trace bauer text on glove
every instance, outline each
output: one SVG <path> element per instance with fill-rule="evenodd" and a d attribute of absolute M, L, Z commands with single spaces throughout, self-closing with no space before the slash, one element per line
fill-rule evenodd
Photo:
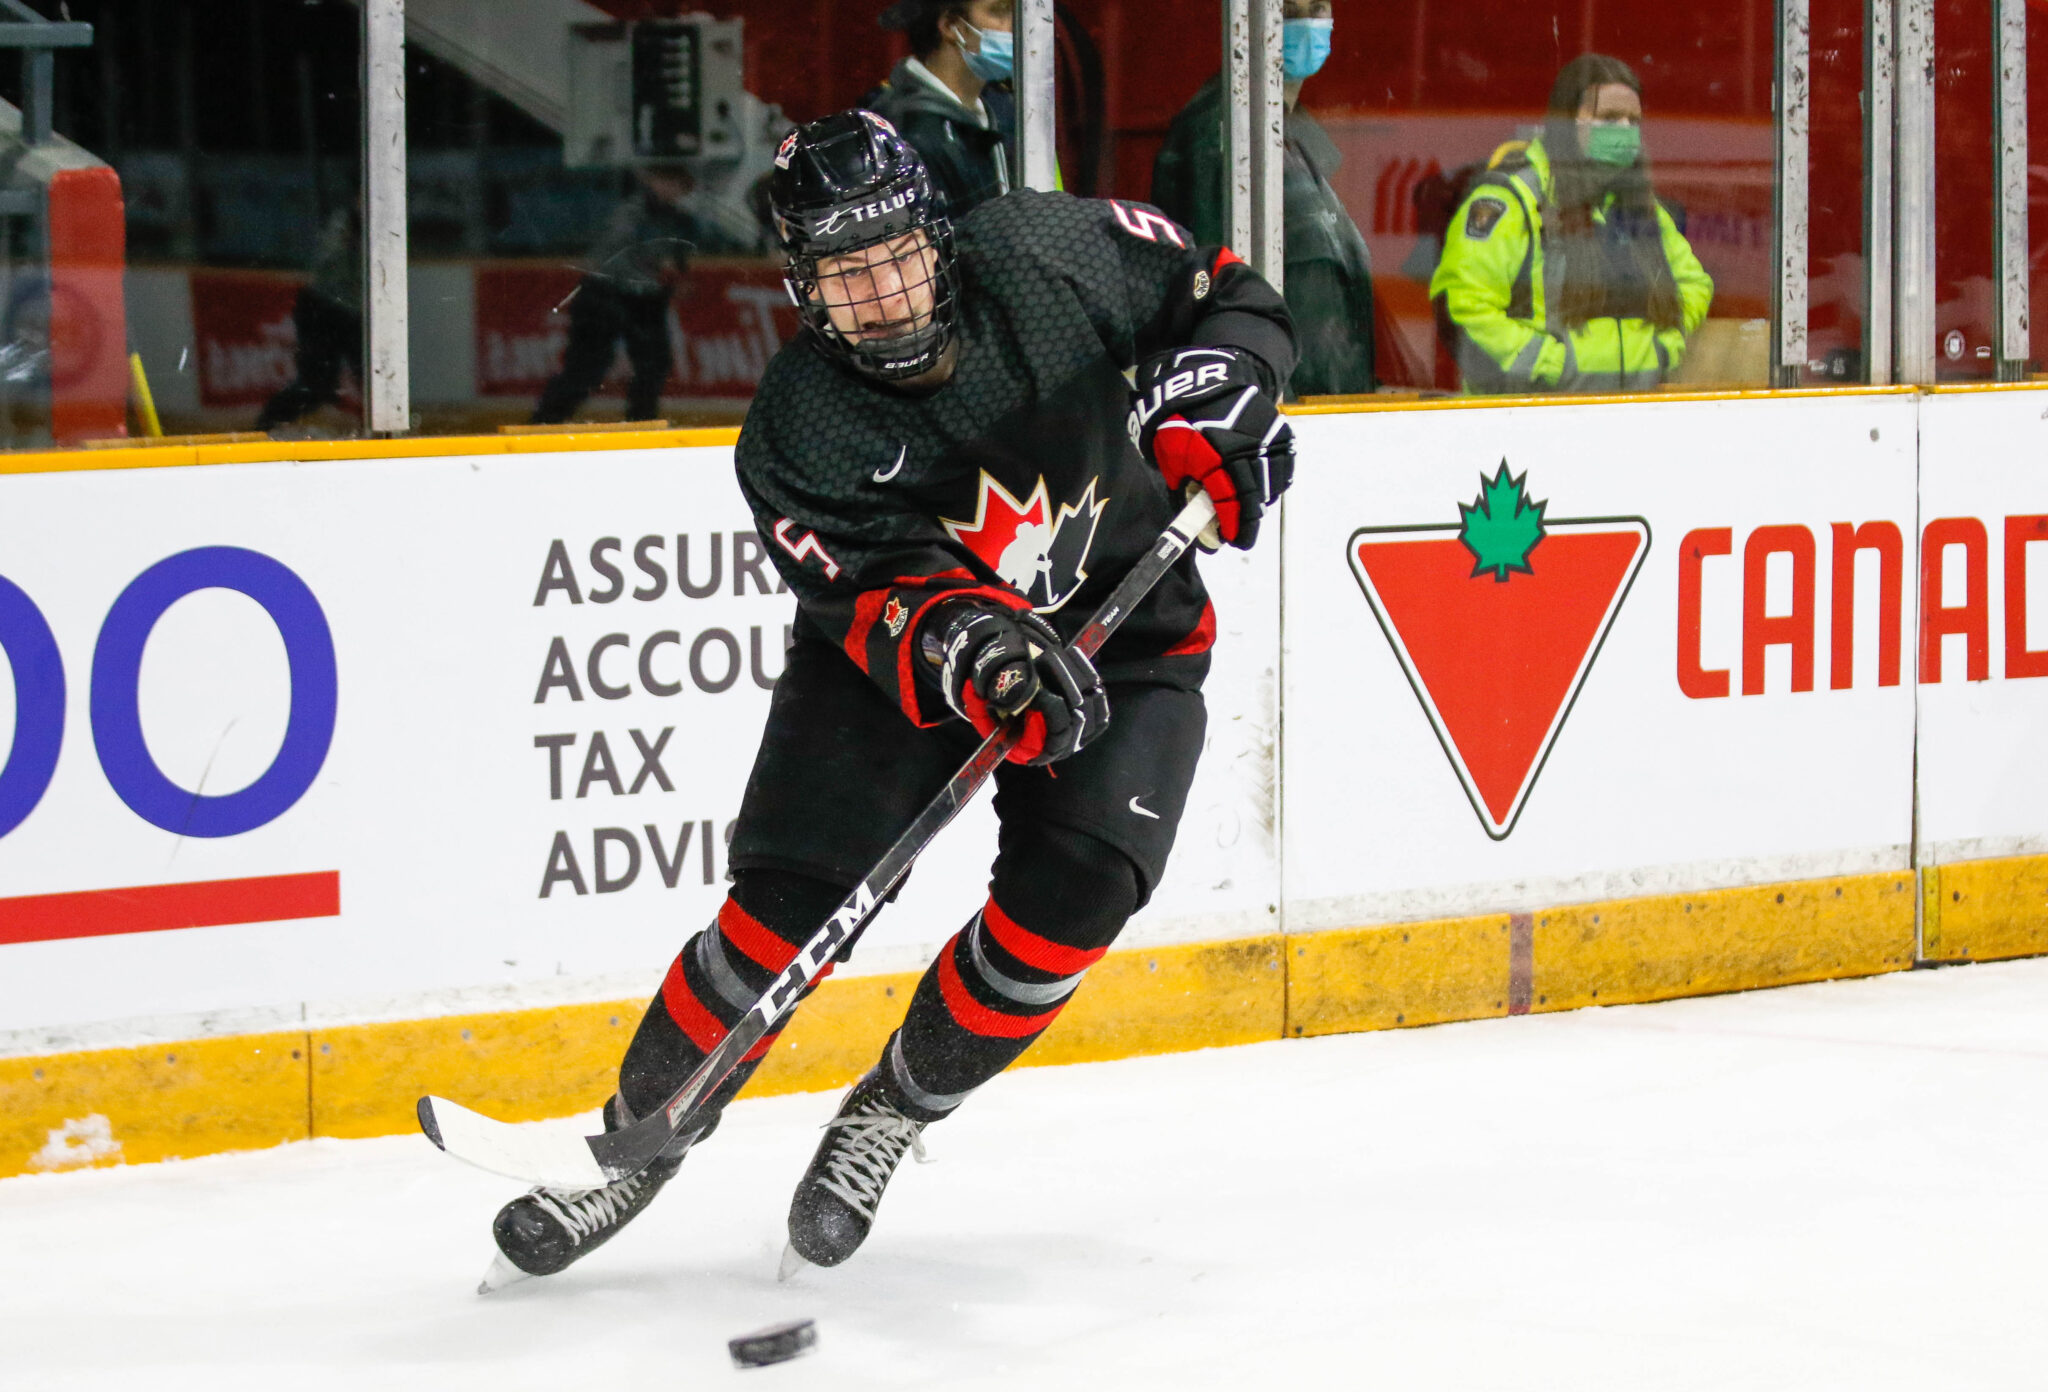
<path fill-rule="evenodd" d="M 1138 366 L 1135 383 L 1138 395 L 1127 422 L 1132 443 L 1159 468 L 1169 487 L 1177 491 L 1189 481 L 1200 485 L 1215 503 L 1220 534 L 1230 544 L 1248 550 L 1256 539 L 1262 514 L 1292 482 L 1293 441 L 1290 427 L 1261 386 L 1257 366 L 1249 354 L 1228 347 L 1190 347 L 1159 353 Z"/>

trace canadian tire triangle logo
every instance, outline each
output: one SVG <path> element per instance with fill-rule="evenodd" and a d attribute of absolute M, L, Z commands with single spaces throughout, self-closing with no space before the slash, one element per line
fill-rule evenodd
<path fill-rule="evenodd" d="M 1460 523 L 1360 528 L 1347 543 L 1351 567 L 1488 836 L 1500 841 L 1511 834 L 1651 545 L 1650 527 L 1641 517 L 1549 518 L 1547 502 L 1531 501 L 1524 476 L 1511 476 L 1505 459 L 1472 505 L 1459 504 Z"/>

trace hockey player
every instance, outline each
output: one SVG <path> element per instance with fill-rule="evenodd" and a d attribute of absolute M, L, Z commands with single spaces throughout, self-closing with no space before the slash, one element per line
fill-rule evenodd
<path fill-rule="evenodd" d="M 1201 694 L 1216 622 L 1191 556 L 1168 573 L 1092 662 L 1067 643 L 1177 512 L 1187 485 L 1209 490 L 1224 540 L 1248 548 L 1292 473 L 1292 434 L 1272 403 L 1296 358 L 1284 301 L 1227 248 L 1195 246 L 1182 229 L 1146 206 L 1024 191 L 987 203 L 954 228 L 940 212 L 924 165 L 884 118 L 853 110 L 800 127 L 780 147 L 770 184 L 776 225 L 807 331 L 772 360 L 737 445 L 739 482 L 799 603 L 794 636 L 731 843 L 732 891 L 713 923 L 684 946 L 628 1048 L 606 1122 L 615 1129 L 662 1106 L 989 731 L 1017 721 L 1023 737 L 994 781 L 1001 834 L 988 897 L 927 970 L 879 1061 L 845 1096 L 792 1200 L 786 1265 L 841 1263 L 865 1240 L 891 1173 L 925 1130 L 1021 1055 L 1057 1015 L 1161 877 L 1204 739 Z M 608 1238 L 652 1199 L 772 1046 L 771 1034 L 707 1102 L 709 1121 L 637 1176 L 591 1191 L 534 1190 L 499 1213 L 497 1280 L 555 1272 Z"/>

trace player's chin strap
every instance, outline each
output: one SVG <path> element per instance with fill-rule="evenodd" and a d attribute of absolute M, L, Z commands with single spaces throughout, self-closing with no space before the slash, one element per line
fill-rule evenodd
<path fill-rule="evenodd" d="M 951 821 L 1002 763 L 1021 735 L 1015 721 L 996 729 L 903 833 L 664 1107 L 618 1130 L 578 1139 L 555 1128 L 506 1125 L 435 1096 L 421 1098 L 417 1110 L 423 1132 L 446 1152 L 486 1170 L 530 1183 L 559 1188 L 595 1189 L 639 1173 L 684 1132 L 702 1127 L 695 1113 L 793 1007 L 808 986 L 836 957 L 843 959 L 930 841 Z M 1196 486 L 1183 509 L 1124 578 L 1068 646 L 1091 659 L 1164 576 L 1198 540 L 1212 550 L 1221 545 L 1213 500 Z"/>

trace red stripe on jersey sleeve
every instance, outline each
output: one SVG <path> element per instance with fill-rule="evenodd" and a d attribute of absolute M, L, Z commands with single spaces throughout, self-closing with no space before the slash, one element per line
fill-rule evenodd
<path fill-rule="evenodd" d="M 1045 1013 L 1033 1016 L 1015 1016 L 991 1009 L 973 998 L 962 979 L 955 963 L 955 949 L 959 940 L 957 934 L 941 952 L 938 962 L 938 977 L 942 998 L 954 1020 L 969 1032 L 986 1037 L 1016 1039 L 1033 1035 L 1047 1027 L 1060 1013 L 1064 1003 Z"/>
<path fill-rule="evenodd" d="M 795 958 L 799 946 L 788 943 L 751 916 L 732 899 L 728 897 L 718 912 L 718 929 L 722 936 L 754 963 L 770 972 L 779 972 Z"/>
<path fill-rule="evenodd" d="M 1223 247 L 1219 251 L 1214 264 L 1211 269 L 1211 275 L 1219 275 L 1226 266 L 1234 264 L 1245 264 L 1242 258 L 1228 247 Z"/>
<path fill-rule="evenodd" d="M 1205 607 L 1199 623 L 1188 635 L 1165 652 L 1164 656 L 1197 654 L 1209 651 L 1213 647 L 1216 636 L 1216 617 L 1213 602 L 1205 602 Z"/>
<path fill-rule="evenodd" d="M 1105 955 L 1107 948 L 1081 950 L 1055 943 L 1032 932 L 1010 918 L 990 897 L 984 909 L 983 922 L 1000 946 L 1027 966 L 1063 975 L 1071 975 L 1087 969 Z"/>
<path fill-rule="evenodd" d="M 861 593 L 855 601 L 854 616 L 845 638 L 843 646 L 849 657 L 863 673 L 868 673 L 870 665 L 867 653 L 868 638 L 886 603 L 889 592 L 885 590 L 869 590 Z"/>
<path fill-rule="evenodd" d="M 1013 612 L 1029 609 L 1029 600 L 1013 591 L 992 587 L 978 586 L 971 588 L 946 589 L 930 594 L 915 610 L 905 630 L 905 640 L 898 644 L 897 698 L 901 708 L 912 723 L 922 728 L 933 727 L 944 720 L 925 720 L 923 716 L 912 664 L 919 644 L 910 638 L 918 633 L 926 616 L 935 605 L 948 600 L 985 599 Z"/>

